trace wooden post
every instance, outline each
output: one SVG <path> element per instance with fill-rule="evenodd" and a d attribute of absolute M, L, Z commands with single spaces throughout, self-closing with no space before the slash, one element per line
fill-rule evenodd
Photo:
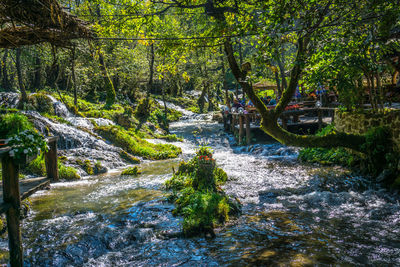
<path fill-rule="evenodd" d="M 331 112 L 331 124 L 335 123 L 334 122 L 335 114 L 335 109 L 333 109 L 329 112 Z"/>
<path fill-rule="evenodd" d="M 9 242 L 10 264 L 12 267 L 17 266 L 23 266 L 23 252 L 21 236 L 20 223 L 20 209 L 21 205 L 19 185 L 19 167 L 9 155 L 4 155 L 2 158 L 2 164 L 3 198 L 5 203 L 9 203 L 11 204 L 10 208 L 6 211 L 7 225 Z"/>
<path fill-rule="evenodd" d="M 232 126 L 234 122 L 233 119 L 234 121 L 233 115 L 234 114 L 230 113 L 230 120 L 229 129 L 227 130 L 233 131 L 232 128 L 233 130 Z"/>
<path fill-rule="evenodd" d="M 227 119 L 224 112 L 222 112 L 222 115 L 224 128 L 225 132 L 227 129 L 227 123 L 226 119 Z"/>
<path fill-rule="evenodd" d="M 322 127 L 322 121 L 323 123 L 322 118 L 322 110 L 318 108 L 317 112 L 318 114 L 318 129 L 321 129 Z"/>
<path fill-rule="evenodd" d="M 49 152 L 45 153 L 45 160 L 47 175 L 48 178 L 55 182 L 59 180 L 58 164 L 57 147 L 57 143 L 58 137 L 52 137 L 48 139 Z"/>
<path fill-rule="evenodd" d="M 282 127 L 286 130 L 288 129 L 287 124 L 287 120 L 286 116 L 281 116 L 282 123 Z"/>
<path fill-rule="evenodd" d="M 245 114 L 245 118 L 246 130 L 246 140 L 248 146 L 251 142 L 251 134 L 250 121 L 249 114 Z"/>
<path fill-rule="evenodd" d="M 232 112 L 232 119 L 231 130 L 233 134 L 235 133 L 235 129 L 236 119 L 236 114 L 233 114 Z"/>
<path fill-rule="evenodd" d="M 243 116 L 245 115 L 239 115 L 239 139 L 238 143 L 240 144 L 242 142 L 244 129 L 242 128 L 244 128 L 243 121 Z"/>

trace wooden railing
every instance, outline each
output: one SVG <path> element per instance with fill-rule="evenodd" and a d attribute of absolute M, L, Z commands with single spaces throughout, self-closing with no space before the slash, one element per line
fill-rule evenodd
<path fill-rule="evenodd" d="M 49 185 L 50 181 L 58 181 L 57 144 L 58 137 L 50 137 L 46 139 L 50 148 L 45 155 L 47 177 L 19 180 L 19 165 L 13 158 L 9 156 L 10 147 L 5 147 L 0 149 L 0 156 L 2 164 L 2 173 L 3 203 L 0 204 L 0 213 L 6 213 L 7 226 L 9 241 L 10 265 L 13 266 L 23 266 L 23 254 L 20 225 L 20 218 L 21 200 L 28 197 L 37 191 Z"/>

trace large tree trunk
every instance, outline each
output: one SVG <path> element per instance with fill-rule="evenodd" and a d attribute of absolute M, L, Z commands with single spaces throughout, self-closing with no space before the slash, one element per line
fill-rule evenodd
<path fill-rule="evenodd" d="M 16 66 L 18 82 L 19 87 L 21 95 L 20 101 L 19 104 L 20 108 L 22 108 L 25 102 L 26 104 L 28 100 L 28 99 L 23 82 L 21 66 L 21 48 L 17 48 L 16 51 Z"/>
<path fill-rule="evenodd" d="M 278 124 L 277 120 L 288 104 L 296 90 L 299 78 L 302 72 L 302 65 L 306 52 L 307 40 L 301 37 L 298 41 L 298 49 L 294 66 L 291 72 L 290 82 L 287 88 L 283 93 L 281 98 L 276 106 L 275 110 L 268 110 L 262 101 L 255 93 L 250 83 L 246 82 L 244 74 L 240 69 L 235 58 L 231 42 L 228 38 L 224 44 L 226 53 L 231 70 L 235 77 L 258 110 L 262 118 L 261 126 L 262 130 L 283 144 L 296 146 L 309 147 L 345 147 L 360 151 L 361 151 L 361 146 L 365 141 L 365 137 L 359 135 L 355 135 L 340 133 L 330 134 L 322 137 L 311 135 L 299 135 L 291 133 L 285 130 Z"/>

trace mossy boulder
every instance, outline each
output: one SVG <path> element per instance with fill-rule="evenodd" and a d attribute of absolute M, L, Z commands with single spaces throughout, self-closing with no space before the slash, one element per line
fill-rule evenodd
<path fill-rule="evenodd" d="M 226 195 L 220 187 L 223 184 L 227 181 L 227 174 L 221 169 L 216 166 L 215 161 L 212 157 L 211 151 L 207 148 L 202 148 L 197 151 L 196 156 L 187 162 L 181 162 L 176 173 L 165 184 L 167 189 L 172 190 L 170 198 L 175 203 L 176 207 L 173 213 L 184 217 L 183 225 L 183 231 L 186 236 L 193 236 L 203 234 L 215 236 L 214 227 L 219 224 L 222 224 L 229 220 L 229 216 L 236 215 L 240 212 L 240 205 L 238 201 L 232 199 Z"/>
<path fill-rule="evenodd" d="M 126 176 L 136 176 L 140 174 L 141 174 L 141 170 L 136 166 L 132 167 L 130 167 L 123 170 L 121 174 L 121 175 Z"/>
<path fill-rule="evenodd" d="M 41 113 L 47 113 L 53 115 L 54 113 L 54 109 L 53 102 L 49 96 L 45 93 L 43 92 L 39 92 L 37 93 L 31 94 L 28 98 L 28 104 L 34 108 L 37 111 Z"/>

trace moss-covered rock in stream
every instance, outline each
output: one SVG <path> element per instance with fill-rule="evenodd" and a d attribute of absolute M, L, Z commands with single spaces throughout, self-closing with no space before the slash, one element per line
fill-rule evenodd
<path fill-rule="evenodd" d="M 132 167 L 130 167 L 123 170 L 121 174 L 121 175 L 126 176 L 136 176 L 140 174 L 141 174 L 141 170 L 136 166 Z"/>
<path fill-rule="evenodd" d="M 147 159 L 160 160 L 158 159 L 176 158 L 181 152 L 180 148 L 170 144 L 153 144 L 144 140 L 137 136 L 135 132 L 126 130 L 124 128 L 117 126 L 113 125 L 111 126 L 100 126 L 95 128 L 95 130 L 99 135 L 125 150 L 130 153 L 134 155 L 143 157 Z"/>
<path fill-rule="evenodd" d="M 53 102 L 50 98 L 46 92 L 40 92 L 32 94 L 28 97 L 28 105 L 40 113 L 54 114 L 54 111 Z"/>
<path fill-rule="evenodd" d="M 176 207 L 173 214 L 183 216 L 183 231 L 186 236 L 193 236 L 201 234 L 209 234 L 215 237 L 214 227 L 229 220 L 229 216 L 238 214 L 240 211 L 240 205 L 237 200 L 233 200 L 226 195 L 220 186 L 226 182 L 227 178 L 227 174 L 221 169 L 216 166 L 210 150 L 203 147 L 196 154 L 196 156 L 187 162 L 181 162 L 176 173 L 174 173 L 173 177 L 165 183 L 167 189 L 172 190 L 170 198 L 175 203 Z"/>

